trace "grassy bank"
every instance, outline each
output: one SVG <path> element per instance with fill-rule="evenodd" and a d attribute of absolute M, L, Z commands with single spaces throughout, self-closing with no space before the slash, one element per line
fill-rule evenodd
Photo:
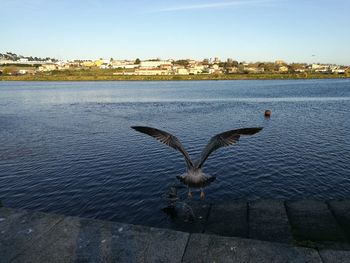
<path fill-rule="evenodd" d="M 211 74 L 189 75 L 158 75 L 154 76 L 136 75 L 113 75 L 113 72 L 109 70 L 80 70 L 74 71 L 71 70 L 67 71 L 55 71 L 47 73 L 43 73 L 34 75 L 0 76 L 0 80 L 7 81 L 165 81 L 188 80 L 257 80 L 264 79 L 268 80 L 277 79 L 313 79 L 336 78 L 350 78 L 350 74 L 331 74 L 309 73 L 293 73 L 281 74 L 275 73 L 253 74 Z"/>

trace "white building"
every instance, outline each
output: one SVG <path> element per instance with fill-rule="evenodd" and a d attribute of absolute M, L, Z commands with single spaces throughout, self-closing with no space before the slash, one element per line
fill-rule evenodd
<path fill-rule="evenodd" d="M 340 74 L 344 74 L 345 73 L 345 69 L 341 69 L 337 68 L 338 69 L 333 69 L 332 72 L 335 73 Z"/>
<path fill-rule="evenodd" d="M 288 72 L 288 67 L 286 66 L 279 66 L 279 67 L 278 71 L 281 72 Z"/>
<path fill-rule="evenodd" d="M 188 69 L 190 75 L 191 74 L 196 74 L 194 75 L 198 74 L 201 74 L 204 70 L 205 69 L 204 66 L 196 66 L 192 67 Z"/>
<path fill-rule="evenodd" d="M 109 69 L 109 64 L 107 63 L 102 64 L 99 68 L 102 69 Z"/>
<path fill-rule="evenodd" d="M 185 68 L 177 68 L 176 70 L 176 74 L 181 75 L 189 75 L 189 71 Z"/>
<path fill-rule="evenodd" d="M 56 65 L 52 63 L 46 63 L 48 64 L 44 64 L 37 69 L 42 72 L 52 71 L 57 69 L 57 65 Z"/>
<path fill-rule="evenodd" d="M 165 69 L 151 68 L 147 68 L 149 69 L 136 69 L 135 71 L 135 75 L 170 75 L 171 73 L 171 72 Z"/>
<path fill-rule="evenodd" d="M 163 65 L 168 65 L 172 63 L 168 61 L 141 61 L 140 66 L 140 68 L 154 68 L 161 67 Z"/>
<path fill-rule="evenodd" d="M 27 70 L 23 69 L 19 69 L 21 70 L 18 70 L 18 74 L 24 75 L 27 74 Z"/>
<path fill-rule="evenodd" d="M 129 69 L 138 68 L 139 66 L 138 64 L 134 64 L 134 61 L 130 62 L 132 61 L 123 61 L 115 60 L 110 63 L 112 68 L 115 69 L 120 68 Z"/>

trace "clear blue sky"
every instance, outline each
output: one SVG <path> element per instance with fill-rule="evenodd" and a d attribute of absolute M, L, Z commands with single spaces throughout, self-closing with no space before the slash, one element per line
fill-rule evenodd
<path fill-rule="evenodd" d="M 290 62 L 310 62 L 333 63 L 350 65 L 350 0 L 194 0 L 58 0 L 0 0 L 0 53 L 11 51 L 19 54 L 45 57 L 49 56 L 64 59 L 78 58 L 82 59 L 107 58 L 123 59 L 172 58 L 190 58 L 199 59 L 217 57 L 222 59 L 231 58 L 241 61 L 272 61 L 280 59 Z"/>

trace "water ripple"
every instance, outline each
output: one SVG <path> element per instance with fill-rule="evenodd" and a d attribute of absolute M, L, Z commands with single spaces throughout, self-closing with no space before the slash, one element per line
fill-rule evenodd
<path fill-rule="evenodd" d="M 207 201 L 212 203 L 236 199 L 247 199 L 251 200 L 263 198 L 284 199 L 312 198 L 317 199 L 350 198 L 350 139 L 349 134 L 350 84 L 348 80 L 302 80 L 296 81 L 151 82 L 85 83 L 18 83 L 0 82 L 0 199 L 8 206 L 96 218 L 160 226 L 171 226 L 171 222 L 160 210 L 166 203 L 162 197 L 171 185 L 180 185 L 175 177 L 185 172 L 185 164 L 181 154 L 131 129 L 131 125 L 149 125 L 170 131 L 179 138 L 193 159 L 198 158 L 203 148 L 212 136 L 223 131 L 248 126 L 264 126 L 263 131 L 252 137 L 242 137 L 239 143 L 232 147 L 221 149 L 211 155 L 204 166 L 204 172 L 218 177 L 216 181 L 206 188 Z M 267 107 L 273 111 L 272 119 L 265 119 L 262 114 Z M 180 197 L 185 197 L 187 189 L 182 187 L 179 191 Z M 193 199 L 198 200 L 198 191 Z"/>

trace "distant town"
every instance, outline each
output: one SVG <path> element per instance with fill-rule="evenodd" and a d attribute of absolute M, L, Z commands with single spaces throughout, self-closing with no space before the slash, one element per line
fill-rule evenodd
<path fill-rule="evenodd" d="M 48 57 L 47 58 L 29 57 L 15 54 L 10 52 L 0 53 L 0 76 L 7 76 L 30 75 L 49 75 L 53 72 L 65 72 L 90 70 L 106 71 L 102 75 L 123 76 L 155 76 L 178 75 L 209 75 L 213 74 L 217 75 L 234 74 L 266 74 L 271 73 L 276 74 L 311 73 L 348 75 L 350 71 L 350 66 L 316 63 L 312 64 L 302 63 L 291 63 L 289 64 L 282 60 L 278 60 L 273 62 L 240 62 L 233 59 L 227 59 L 223 61 L 216 57 L 200 60 L 187 59 L 175 60 L 171 59 L 165 60 L 157 59 L 139 60 L 121 60 L 112 58 L 92 60 L 60 60 Z"/>

